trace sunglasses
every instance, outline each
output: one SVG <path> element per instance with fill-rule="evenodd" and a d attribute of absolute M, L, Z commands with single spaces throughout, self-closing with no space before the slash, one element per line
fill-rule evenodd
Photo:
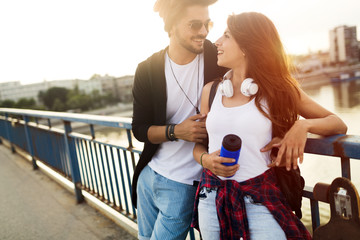
<path fill-rule="evenodd" d="M 204 26 L 207 32 L 209 32 L 213 26 L 213 22 L 211 21 L 206 22 L 204 23 L 200 21 L 194 21 L 189 24 L 190 29 L 194 32 L 196 32 L 200 31 L 203 26 Z"/>

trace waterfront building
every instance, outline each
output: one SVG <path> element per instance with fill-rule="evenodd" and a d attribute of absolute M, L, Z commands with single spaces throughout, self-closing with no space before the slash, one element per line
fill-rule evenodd
<path fill-rule="evenodd" d="M 93 92 L 94 90 L 98 90 L 100 95 L 101 93 L 102 95 L 101 79 L 96 78 L 92 78 L 88 80 L 72 79 L 74 80 L 60 80 L 48 81 L 44 82 L 46 86 L 46 90 L 53 87 L 61 87 L 69 89 L 74 89 L 76 86 L 82 92 L 89 94 Z"/>
<path fill-rule="evenodd" d="M 115 97 L 115 99 L 119 100 L 121 102 L 131 102 L 132 100 L 132 88 L 134 79 L 134 75 L 125 75 L 127 76 L 117 77 L 103 77 L 101 78 L 102 82 L 102 89 L 104 93 L 108 93 Z"/>
<path fill-rule="evenodd" d="M 47 85 L 43 83 L 38 83 L 22 85 L 19 81 L 14 81 L 10 82 L 0 83 L 0 101 L 9 100 L 16 102 L 21 98 L 34 99 L 37 103 L 38 99 L 38 94 L 40 91 L 44 91 L 47 89 Z"/>
<path fill-rule="evenodd" d="M 96 89 L 100 95 L 107 93 L 111 93 L 114 97 L 122 102 L 132 102 L 132 93 L 131 93 L 133 82 L 134 76 L 113 77 L 108 75 L 102 76 L 96 74 L 88 80 L 73 79 L 71 80 L 57 80 L 49 81 L 45 80 L 42 82 L 22 85 L 19 81 L 15 81 L 0 83 L 0 101 L 8 100 L 17 101 L 22 98 L 33 99 L 38 103 L 38 95 L 40 91 L 46 91 L 50 88 L 55 87 L 61 87 L 69 89 L 73 89 L 77 86 L 80 91 L 90 95 Z"/>
<path fill-rule="evenodd" d="M 329 34 L 330 40 L 330 57 L 331 63 L 339 64 L 354 63 L 359 62 L 359 44 L 357 40 L 357 31 L 356 26 L 350 26 L 342 25 L 344 26 L 339 26 L 331 30 Z"/>
<path fill-rule="evenodd" d="M 319 55 L 313 54 L 311 55 L 307 55 L 307 56 L 303 58 L 301 62 L 297 64 L 298 71 L 301 73 L 308 73 L 317 71 L 321 71 L 323 69 L 323 65 L 321 61 L 318 56 Z"/>
<path fill-rule="evenodd" d="M 20 81 L 9 81 L 11 82 L 6 82 L 0 83 L 0 101 L 9 100 L 10 100 L 17 101 L 15 100 L 14 99 L 15 95 L 17 95 L 17 92 L 21 86 L 21 85 Z"/>
<path fill-rule="evenodd" d="M 116 95 L 121 102 L 131 102 L 133 101 L 132 90 L 134 80 L 134 76 L 132 75 L 128 76 L 119 77 L 115 79 L 116 89 Z"/>

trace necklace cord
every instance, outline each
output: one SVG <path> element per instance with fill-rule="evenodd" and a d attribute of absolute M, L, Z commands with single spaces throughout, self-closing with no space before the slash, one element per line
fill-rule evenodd
<path fill-rule="evenodd" d="M 197 86 L 196 93 L 196 107 L 193 103 L 189 98 L 188 96 L 183 89 L 177 79 L 173 70 L 169 54 L 168 56 L 169 64 L 174 78 L 176 81 L 179 87 L 188 100 L 195 109 L 196 113 L 199 114 L 200 112 L 198 106 L 197 108 L 199 101 L 198 97 L 199 79 L 199 72 L 200 56 L 198 55 L 197 54 L 198 60 L 197 68 L 198 72 L 198 77 L 196 85 Z"/>

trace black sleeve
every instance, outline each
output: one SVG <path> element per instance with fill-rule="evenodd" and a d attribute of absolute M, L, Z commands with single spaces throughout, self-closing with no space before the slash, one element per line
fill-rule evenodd
<path fill-rule="evenodd" d="M 151 82 L 149 70 L 147 62 L 143 62 L 138 65 L 134 78 L 134 82 L 132 91 L 133 95 L 133 107 L 132 130 L 134 135 L 137 140 L 143 142 L 148 142 L 147 132 L 149 127 L 153 124 L 153 113 L 152 102 L 153 100 L 151 90 Z"/>

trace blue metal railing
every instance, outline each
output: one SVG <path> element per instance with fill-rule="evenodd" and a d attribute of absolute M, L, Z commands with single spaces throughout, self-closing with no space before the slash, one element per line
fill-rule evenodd
<path fill-rule="evenodd" d="M 140 155 L 141 151 L 134 148 L 131 132 L 131 119 L 115 117 L 42 111 L 0 108 L 0 140 L 5 139 L 10 143 L 13 153 L 17 147 L 24 150 L 32 157 L 33 167 L 37 168 L 36 161 L 40 161 L 74 183 L 76 200 L 80 203 L 83 199 L 82 190 L 86 191 L 136 223 L 136 211 L 131 202 L 131 181 L 134 169 Z M 339 157 L 341 161 L 342 176 L 351 179 L 350 170 L 350 159 L 360 159 L 360 136 L 342 135 L 336 135 L 331 137 L 321 138 L 308 138 L 305 150 L 306 153 Z M 127 145 L 123 146 L 117 144 L 113 144 L 97 139 L 95 135 L 95 128 L 100 126 L 111 127 L 116 131 L 126 131 Z M 310 199 L 312 223 L 312 229 L 317 228 L 320 224 L 319 206 L 313 195 L 313 188 L 306 185 L 303 196 Z M 83 134 L 73 131 L 74 126 L 80 124 L 88 128 L 87 134 Z M 194 233 L 191 229 L 189 238 L 194 239 Z M 59 127 L 54 127 L 57 121 Z"/>
<path fill-rule="evenodd" d="M 131 203 L 131 181 L 134 168 L 141 152 L 133 147 L 131 132 L 131 126 L 130 119 L 115 117 L 62 113 L 16 109 L 0 109 L 0 137 L 9 141 L 14 152 L 16 147 L 26 151 L 32 158 L 34 169 L 37 168 L 36 160 L 40 161 L 64 177 L 72 181 L 74 185 L 77 202 L 83 202 L 82 190 L 87 191 L 128 218 L 136 222 L 136 212 L 134 207 Z M 94 126 L 113 127 L 114 131 L 125 130 L 127 137 L 127 146 L 121 146 L 112 144 L 96 139 Z M 73 126 L 80 123 L 87 126 L 89 134 L 81 134 L 72 130 Z"/>

